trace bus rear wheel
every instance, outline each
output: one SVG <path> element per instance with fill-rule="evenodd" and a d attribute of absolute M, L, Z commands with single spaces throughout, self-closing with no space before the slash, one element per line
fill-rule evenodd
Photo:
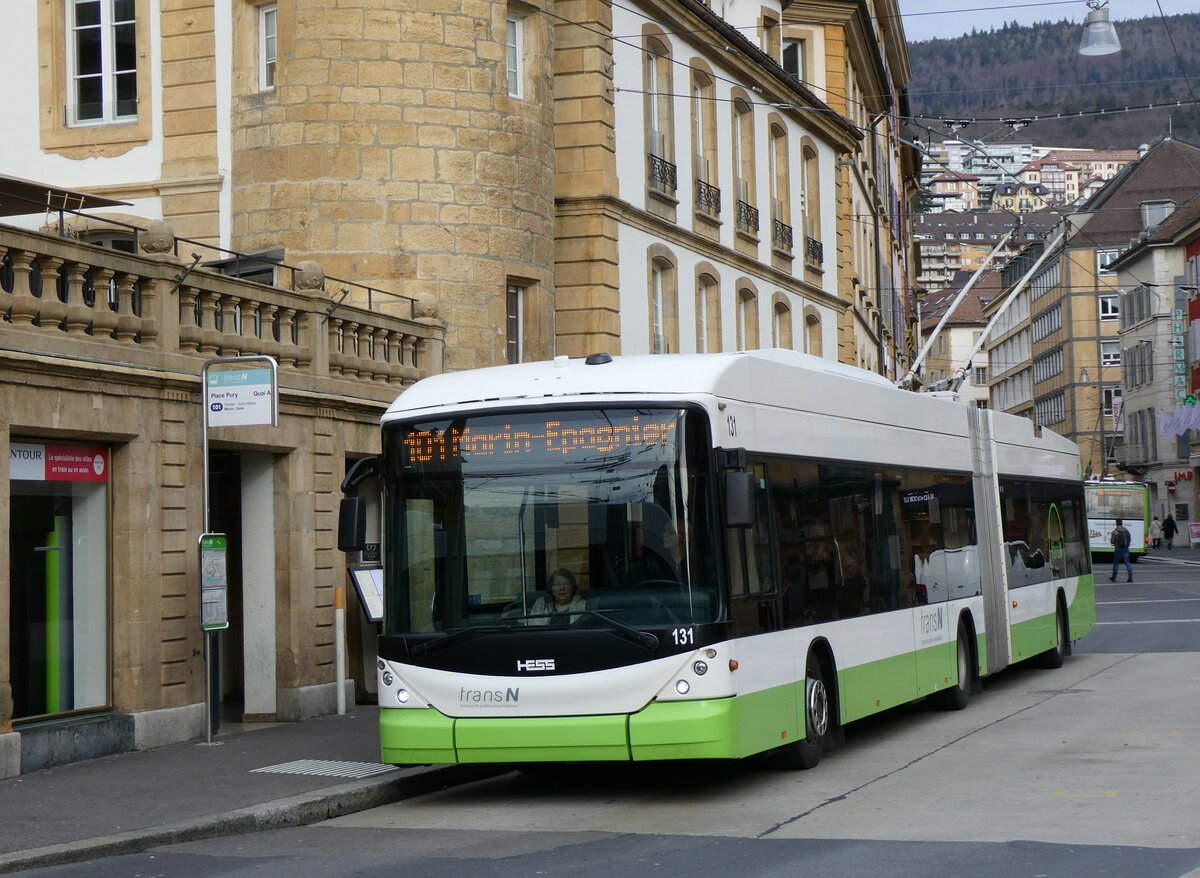
<path fill-rule="evenodd" d="M 791 769 L 806 770 L 815 767 L 822 757 L 831 729 L 831 709 L 829 691 L 824 669 L 816 655 L 810 653 L 806 665 L 804 699 L 805 738 L 784 748 L 781 754 L 785 766 Z"/>
<path fill-rule="evenodd" d="M 1062 667 L 1068 648 L 1068 638 L 1066 617 L 1061 603 L 1057 606 L 1055 623 L 1056 629 L 1056 641 L 1054 646 L 1038 657 L 1040 666 L 1046 669 L 1057 669 Z"/>
<path fill-rule="evenodd" d="M 967 705 L 970 698 L 974 675 L 968 628 L 960 623 L 956 644 L 957 682 L 955 686 L 939 693 L 939 705 L 948 710 L 963 710 Z"/>

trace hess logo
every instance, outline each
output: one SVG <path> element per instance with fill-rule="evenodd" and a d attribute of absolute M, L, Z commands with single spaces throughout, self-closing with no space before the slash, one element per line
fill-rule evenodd
<path fill-rule="evenodd" d="M 516 663 L 517 671 L 555 671 L 555 659 L 531 659 L 529 660 L 518 660 Z"/>

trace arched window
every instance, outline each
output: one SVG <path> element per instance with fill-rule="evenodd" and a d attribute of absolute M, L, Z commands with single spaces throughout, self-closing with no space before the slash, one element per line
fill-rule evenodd
<path fill-rule="evenodd" d="M 810 308 L 805 315 L 805 351 L 814 356 L 823 356 L 822 330 L 820 317 Z"/>
<path fill-rule="evenodd" d="M 773 297 L 772 308 L 772 346 L 778 348 L 793 349 L 792 314 L 790 305 L 783 293 L 778 293 Z"/>
<path fill-rule="evenodd" d="M 779 122 L 772 122 L 770 129 L 770 147 L 768 153 L 768 178 L 771 192 L 772 242 L 774 248 L 791 252 L 793 245 L 793 235 L 790 214 L 790 179 L 788 157 L 788 141 L 785 127 Z"/>
<path fill-rule="evenodd" d="M 669 44 L 663 36 L 646 34 L 644 45 L 644 103 L 645 107 L 646 147 L 649 165 L 648 179 L 651 189 L 673 195 L 678 185 L 674 155 L 672 64 Z"/>
<path fill-rule="evenodd" d="M 753 289 L 747 286 L 739 287 L 737 298 L 737 326 L 737 349 L 742 351 L 759 349 L 758 311 L 757 296 Z"/>
<path fill-rule="evenodd" d="M 801 175 L 805 245 L 805 264 L 819 269 L 824 262 L 820 228 L 821 200 L 818 156 L 815 148 L 806 137 L 801 150 Z"/>
<path fill-rule="evenodd" d="M 759 215 L 756 207 L 755 180 L 754 122 L 752 105 L 742 97 L 733 101 L 733 153 L 737 225 L 737 229 L 743 233 L 757 236 L 759 227 Z"/>
<path fill-rule="evenodd" d="M 649 352 L 655 354 L 679 352 L 678 327 L 678 300 L 676 271 L 674 263 L 666 252 L 651 253 L 650 263 L 648 299 L 649 333 Z"/>
<path fill-rule="evenodd" d="M 716 132 L 716 105 L 713 77 L 707 72 L 693 67 L 692 74 L 691 105 L 692 144 L 694 167 L 694 177 L 696 181 L 695 208 L 697 212 L 715 217 L 720 215 L 720 190 L 718 186 Z"/>
<path fill-rule="evenodd" d="M 715 274 L 700 269 L 697 273 L 695 310 L 696 316 L 696 351 L 700 353 L 717 352 L 721 350 L 720 288 Z"/>

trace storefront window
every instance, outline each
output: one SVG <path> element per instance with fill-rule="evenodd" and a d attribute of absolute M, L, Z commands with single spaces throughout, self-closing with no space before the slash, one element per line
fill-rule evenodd
<path fill-rule="evenodd" d="M 14 720 L 107 705 L 108 698 L 108 501 L 109 451 L 104 447 L 13 442 L 10 446 L 10 520 L 9 539 L 10 589 L 9 631 Z"/>

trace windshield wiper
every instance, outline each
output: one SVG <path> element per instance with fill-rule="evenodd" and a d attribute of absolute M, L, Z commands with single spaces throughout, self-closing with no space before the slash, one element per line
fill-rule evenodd
<path fill-rule="evenodd" d="M 441 638 L 421 642 L 413 646 L 409 652 L 414 658 L 466 640 L 473 639 L 476 635 L 506 633 L 515 630 L 510 626 L 482 626 L 484 627 L 464 628 L 460 629 Z"/>
<path fill-rule="evenodd" d="M 570 615 L 585 615 L 594 616 L 612 625 L 614 631 L 649 651 L 655 650 L 659 644 L 659 639 L 654 634 L 640 630 L 609 615 L 593 609 L 586 609 L 581 611 L 570 611 Z"/>

